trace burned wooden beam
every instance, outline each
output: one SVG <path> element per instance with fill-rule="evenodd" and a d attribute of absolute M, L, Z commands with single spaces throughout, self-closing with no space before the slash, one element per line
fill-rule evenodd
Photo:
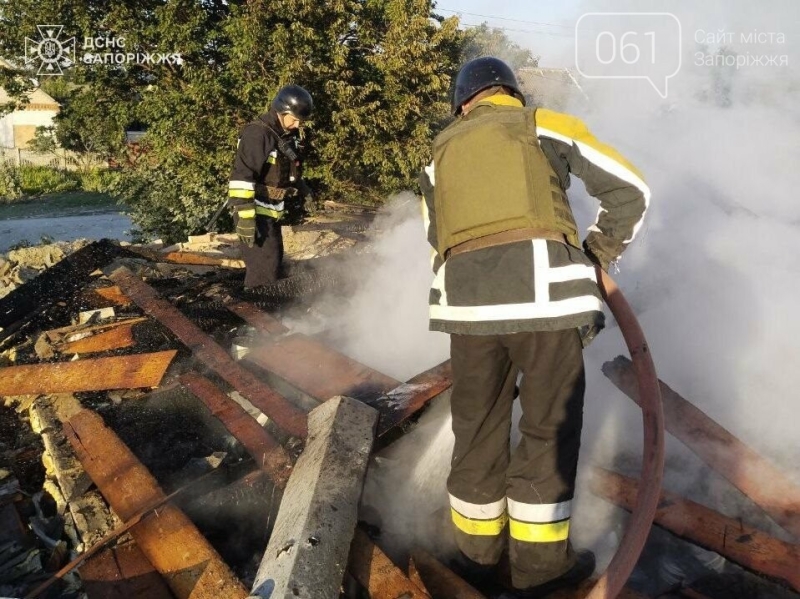
<path fill-rule="evenodd" d="M 548 594 L 546 599 L 585 599 L 598 581 L 595 577 L 580 583 L 577 587 L 573 588 L 561 589 Z M 627 587 L 623 587 L 615 599 L 648 599 L 648 597 Z"/>
<path fill-rule="evenodd" d="M 173 595 L 160 575 L 135 543 L 131 543 L 107 549 L 86 561 L 80 568 L 80 576 L 89 599 L 173 599 Z"/>
<path fill-rule="evenodd" d="M 131 246 L 127 246 L 129 250 L 134 253 L 153 261 L 175 264 L 206 266 L 214 266 L 226 268 L 244 268 L 244 261 L 239 259 L 221 258 L 200 253 L 186 252 L 169 252 L 163 253 L 156 250 L 146 248 Z"/>
<path fill-rule="evenodd" d="M 399 381 L 372 369 L 302 334 L 292 334 L 256 348 L 247 355 L 245 360 L 279 376 L 302 391 L 322 402 L 331 397 L 342 395 L 365 401 L 375 398 L 400 385 Z"/>
<path fill-rule="evenodd" d="M 371 599 L 430 599 L 430 595 L 416 584 L 400 570 L 370 538 L 363 530 L 357 527 L 350 549 L 348 571 L 368 593 Z"/>
<path fill-rule="evenodd" d="M 226 308 L 254 327 L 273 335 L 279 335 L 289 332 L 289 328 L 273 317 L 252 304 L 244 301 L 238 301 L 227 304 Z"/>
<path fill-rule="evenodd" d="M 299 390 L 320 401 L 336 395 L 344 395 L 356 398 L 377 409 L 381 415 L 377 432 L 379 439 L 406 421 L 434 398 L 448 390 L 453 385 L 449 360 L 403 383 L 372 369 L 313 339 L 301 334 L 291 334 L 256 348 L 247 355 L 246 360 L 280 377 Z M 227 307 L 253 326 L 274 335 L 282 335 L 290 330 L 279 321 L 247 302 L 238 302 Z"/>
<path fill-rule="evenodd" d="M 428 553 L 420 549 L 416 549 L 411 553 L 414 565 L 430 594 L 437 599 L 485 599 L 485 596 Z"/>
<path fill-rule="evenodd" d="M 758 505 L 777 523 L 800 539 L 800 486 L 795 484 L 781 471 L 713 420 L 702 411 L 659 380 L 664 410 L 666 429 L 688 447 L 712 468 L 723 476 Z M 602 368 L 604 374 L 621 390 L 638 404 L 639 398 L 635 375 L 631 362 L 620 355 L 615 360 L 605 363 Z"/>
<path fill-rule="evenodd" d="M 408 576 L 412 583 L 413 583 L 421 590 L 427 594 L 430 595 L 421 577 L 414 561 L 410 557 L 408 570 L 409 572 Z"/>
<path fill-rule="evenodd" d="M 135 344 L 132 324 L 126 324 L 71 342 L 65 344 L 56 348 L 60 353 L 73 354 L 83 354 L 100 352 L 130 347 Z"/>
<path fill-rule="evenodd" d="M 136 317 L 134 318 L 118 319 L 114 321 L 91 325 L 87 324 L 77 325 L 71 325 L 45 331 L 43 334 L 49 341 L 55 344 L 59 344 L 68 343 L 121 326 L 132 326 L 147 321 L 147 317 Z"/>
<path fill-rule="evenodd" d="M 247 592 L 222 559 L 183 513 L 171 504 L 166 504 L 153 515 L 145 517 L 129 530 L 139 547 L 151 563 L 161 574 L 178 599 L 215 599 L 220 597 L 247 598 Z M 64 431 L 84 467 L 112 508 L 123 521 L 136 517 L 142 509 L 166 498 L 157 482 L 121 440 L 103 422 L 101 417 L 87 410 L 82 410 L 65 422 Z"/>
<path fill-rule="evenodd" d="M 137 305 L 172 331 L 193 353 L 199 359 L 275 422 L 283 430 L 295 436 L 304 438 L 307 434 L 305 414 L 280 395 L 258 380 L 255 376 L 233 360 L 228 353 L 169 302 L 160 297 L 152 288 L 124 267 L 119 267 L 109 276 Z"/>
<path fill-rule="evenodd" d="M 33 364 L 0 368 L 0 395 L 12 395 L 69 393 L 83 391 L 94 391 L 158 386 L 167 368 L 177 352 L 171 349 L 170 351 L 99 358 L 65 362 Z"/>
<path fill-rule="evenodd" d="M 212 382 L 198 373 L 190 372 L 180 377 L 179 382 L 205 404 L 215 418 L 221 421 L 225 427 L 245 448 L 254 459 L 259 468 L 266 472 L 277 487 L 284 488 L 290 474 L 292 465 L 290 457 L 279 443 L 254 419 L 237 403 L 230 398 Z"/>
<path fill-rule="evenodd" d="M 450 389 L 452 385 L 452 377 L 450 361 L 449 360 L 416 376 L 369 403 L 378 410 L 381 415 L 378 427 L 378 437 L 380 438 L 402 424 L 423 408 L 426 404 Z"/>
<path fill-rule="evenodd" d="M 722 515 L 704 506 L 668 492 L 662 492 L 654 523 L 674 534 L 707 549 L 714 551 L 745 568 L 784 582 L 796 590 L 800 590 L 800 547 L 774 538 L 737 520 Z M 639 485 L 638 480 L 595 467 L 591 487 L 594 493 L 629 511 L 633 508 Z"/>
<path fill-rule="evenodd" d="M 118 286 L 111 286 L 107 287 L 99 288 L 92 290 L 99 296 L 117 306 L 128 306 L 131 302 L 130 298 L 123 294 L 121 290 Z"/>

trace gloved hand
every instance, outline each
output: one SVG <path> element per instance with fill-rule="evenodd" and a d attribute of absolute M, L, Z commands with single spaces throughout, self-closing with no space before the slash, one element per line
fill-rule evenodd
<path fill-rule="evenodd" d="M 583 245 L 583 250 L 587 257 L 595 264 L 608 273 L 609 262 L 601 259 L 584 240 Z"/>
<path fill-rule="evenodd" d="M 318 211 L 313 193 L 311 189 L 302 178 L 297 185 L 298 191 L 303 199 L 303 211 L 309 216 L 315 215 Z"/>
<path fill-rule="evenodd" d="M 299 157 L 295 149 L 295 144 L 294 140 L 288 140 L 283 137 L 278 137 L 277 143 L 279 151 L 291 161 L 298 161 Z"/>
<path fill-rule="evenodd" d="M 236 232 L 241 242 L 247 245 L 247 247 L 252 248 L 255 243 L 256 230 L 255 221 L 255 217 L 244 217 L 240 214 L 237 219 L 236 226 Z"/>
<path fill-rule="evenodd" d="M 303 208 L 306 214 L 310 216 L 314 216 L 318 211 L 314 196 L 310 192 L 305 195 L 303 202 Z"/>

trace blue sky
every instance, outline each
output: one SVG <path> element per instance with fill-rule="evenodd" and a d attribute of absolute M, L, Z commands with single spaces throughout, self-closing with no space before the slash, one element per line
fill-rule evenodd
<path fill-rule="evenodd" d="M 568 59 L 574 40 L 573 34 L 575 21 L 582 11 L 580 0 L 559 1 L 545 0 L 522 1 L 518 0 L 437 0 L 437 11 L 447 17 L 459 11 L 462 23 L 478 25 L 485 21 L 491 26 L 503 28 L 508 36 L 521 46 L 529 48 L 535 55 L 541 56 L 541 65 L 546 66 L 570 66 L 563 62 Z"/>
<path fill-rule="evenodd" d="M 734 32 L 736 39 L 753 31 L 785 33 L 786 41 L 778 50 L 793 54 L 792 63 L 797 64 L 797 51 L 800 46 L 800 0 L 766 0 L 758 4 L 748 0 L 706 0 L 702 3 L 691 0 L 557 0 L 435 0 L 440 14 L 451 15 L 460 11 L 461 23 L 477 25 L 485 21 L 491 26 L 503 28 L 511 39 L 541 57 L 541 66 L 557 67 L 574 66 L 574 26 L 582 14 L 595 11 L 602 12 L 667 12 L 675 14 L 684 27 L 684 49 L 691 49 L 696 30 Z M 741 51 L 763 52 L 764 47 L 744 46 Z"/>

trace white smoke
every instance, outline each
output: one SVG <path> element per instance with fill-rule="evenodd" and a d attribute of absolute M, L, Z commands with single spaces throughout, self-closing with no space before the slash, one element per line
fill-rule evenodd
<path fill-rule="evenodd" d="M 649 342 L 660 378 L 745 442 L 800 481 L 797 414 L 800 394 L 798 297 L 800 293 L 800 171 L 796 166 L 800 136 L 797 4 L 792 0 L 771 2 L 768 6 L 729 0 L 704 3 L 702 7 L 687 0 L 666 0 L 648 4 L 647 10 L 673 12 L 682 22 L 684 64 L 679 74 L 670 81 L 669 97 L 663 101 L 646 81 L 598 80 L 582 82 L 592 104 L 576 109 L 599 139 L 615 146 L 643 172 L 653 194 L 644 229 L 622 259 L 616 279 L 635 310 Z M 427 331 L 427 292 L 432 276 L 420 217 L 403 202 L 381 224 L 384 231 L 374 244 L 376 252 L 347 306 L 341 306 L 336 326 L 344 353 L 402 380 L 447 358 L 448 337 Z M 577 544 L 612 550 L 619 536 L 612 507 L 591 498 L 583 477 L 591 464 L 613 465 L 621 457 L 641 454 L 641 417 L 639 409 L 600 373 L 602 363 L 627 352 L 612 318 L 608 328 L 585 352 L 588 381 L 579 486 L 573 527 Z M 437 406 L 426 415 L 414 438 L 404 440 L 370 475 L 364 502 L 381 513 L 383 527 L 406 543 L 421 542 L 440 533 L 425 517 L 446 506 L 444 487 L 452 441 L 446 407 Z M 696 30 L 732 32 L 735 41 L 752 31 L 784 33 L 785 44 L 729 46 L 739 54 L 788 55 L 789 67 L 754 66 L 731 70 L 693 64 Z M 731 498 L 730 488 L 678 443 L 669 439 L 667 487 L 693 497 L 713 486 L 717 495 Z M 575 177 L 569 196 L 583 229 L 592 222 L 598 206 Z M 581 9 L 615 11 L 642 10 L 639 1 L 584 2 Z M 711 506 L 738 516 L 743 507 Z M 572 56 L 555 66 L 572 67 Z M 712 45 L 701 51 L 713 54 L 721 48 Z"/>

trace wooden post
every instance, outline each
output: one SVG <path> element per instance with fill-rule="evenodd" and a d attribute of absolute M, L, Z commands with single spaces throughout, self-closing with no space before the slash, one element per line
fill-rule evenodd
<path fill-rule="evenodd" d="M 785 582 L 796 590 L 800 590 L 800 547 L 774 538 L 737 520 L 718 513 L 709 508 L 668 492 L 662 492 L 654 522 L 663 528 L 702 547 L 711 550 L 748 569 Z M 601 468 L 595 468 L 591 488 L 594 493 L 629 511 L 632 509 L 639 486 L 639 481 Z"/>
<path fill-rule="evenodd" d="M 800 487 L 792 482 L 786 475 L 695 406 L 659 380 L 667 430 L 686 445 L 708 465 L 723 476 L 766 512 L 774 521 L 800 539 Z M 630 361 L 619 355 L 615 360 L 605 363 L 602 368 L 604 374 L 621 390 L 638 404 L 639 396 L 633 367 Z"/>

